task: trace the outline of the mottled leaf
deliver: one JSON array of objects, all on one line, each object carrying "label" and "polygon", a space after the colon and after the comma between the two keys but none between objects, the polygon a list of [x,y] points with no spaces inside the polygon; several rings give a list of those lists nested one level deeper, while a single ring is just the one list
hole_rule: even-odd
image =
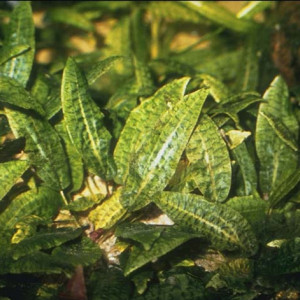
[{"label": "mottled leaf", "polygon": [[74,192],[79,190],[83,184],[84,174],[83,164],[81,156],[77,151],[73,144],[72,143],[65,126],[65,122],[63,120],[62,122],[56,125],[55,128],[58,132],[61,138],[63,139],[67,155],[67,159],[69,163],[71,174],[72,187],[70,191]]},{"label": "mottled leaf", "polygon": [[[148,141],[152,134],[152,129],[163,113],[174,106],[173,105],[182,99],[184,94],[185,89],[189,80],[188,78],[183,78],[181,79],[175,80],[159,89],[153,96],[144,101],[134,109],[131,112],[122,131],[114,152],[114,156],[118,170],[118,174],[115,180],[120,183],[124,182],[128,174],[131,162],[135,153],[139,150],[144,143]],[[136,125],[140,123],[140,127]]]},{"label": "mottled leaf", "polygon": [[12,255],[14,259],[18,259],[23,256],[28,255],[38,250],[45,249],[49,249],[62,244],[66,242],[74,239],[78,237],[82,233],[82,229],[60,228],[56,229],[37,233],[30,237],[24,239],[12,248]]},{"label": "mottled leaf", "polygon": [[165,228],[164,226],[158,226],[148,225],[141,223],[123,223],[118,226],[115,232],[115,236],[123,238],[126,239],[130,239],[138,242],[143,246],[146,251],[150,250],[153,244],[160,236],[162,232]]},{"label": "mottled leaf", "polygon": [[229,97],[230,92],[229,91],[227,87],[221,81],[214,77],[207,74],[201,74],[200,73],[199,78],[203,79],[203,83],[209,87],[210,91],[210,93],[214,99],[217,103],[221,102]]},{"label": "mottled leaf", "polygon": [[208,90],[204,88],[192,93],[184,97],[184,99],[175,104],[173,109],[168,111],[160,117],[157,127],[153,129],[151,136],[145,144],[141,147],[131,165],[130,171],[130,175],[127,180],[121,198],[121,202],[125,207],[133,208],[145,195],[147,199],[153,194],[164,189],[170,179],[175,172],[177,165],[196,124],[197,120],[207,96]]},{"label": "mottled leaf", "polygon": [[199,172],[195,173],[194,179],[200,190],[207,199],[222,202],[227,198],[231,185],[231,163],[226,144],[220,135],[218,128],[210,118],[206,115],[202,115],[198,124],[187,146],[186,153],[190,162],[195,165],[194,168]]},{"label": "mottled leaf", "polygon": [[126,209],[124,208],[120,202],[120,199],[121,189],[119,189],[109,198],[102,203],[100,205],[90,212],[89,217],[90,221],[94,224],[96,230],[100,228],[103,229],[109,228],[116,224],[126,213]]},{"label": "mottled leaf", "polygon": [[104,60],[98,62],[94,64],[93,65],[90,69],[85,72],[85,75],[89,85],[93,84],[96,80],[112,68],[116,63],[117,62],[124,59],[124,57],[120,56],[112,56]]},{"label": "mottled leaf", "polygon": [[0,102],[3,102],[5,104],[10,104],[20,108],[23,108],[27,110],[34,110],[41,115],[45,114],[44,110],[38,101],[32,97],[30,93],[26,91],[22,85],[12,78],[0,76]]},{"label": "mottled leaf", "polygon": [[179,227],[188,231],[200,234],[208,238],[217,249],[226,249],[230,250],[239,249],[250,255],[254,254],[257,250],[257,241],[247,221],[237,212],[223,205],[206,201],[203,197],[191,194],[184,194],[172,192],[163,192],[156,195],[154,201]]},{"label": "mottled leaf", "polygon": [[90,208],[91,208],[97,204],[99,204],[105,197],[105,195],[99,194],[95,194],[97,195],[81,197],[71,202],[65,207],[64,208],[71,211],[76,212],[84,211]]},{"label": "mottled leaf", "polygon": [[0,183],[1,187],[0,194],[0,200],[3,198],[16,182],[18,178],[20,178],[23,173],[27,170],[29,166],[28,161],[25,161],[17,160],[15,161],[9,161],[4,163],[0,163]]},{"label": "mottled leaf", "polygon": [[31,90],[31,92],[34,97],[44,109],[47,119],[50,119],[61,110],[60,89],[60,81],[53,76],[49,75],[39,74],[37,77]]},{"label": "mottled leaf", "polygon": [[280,139],[287,145],[292,149],[295,151],[298,151],[297,142],[296,144],[295,138],[291,133],[287,127],[281,121],[281,120],[275,117],[271,114],[266,111],[265,112],[261,111],[260,110],[259,114],[264,117]]},{"label": "mottled leaf", "polygon": [[25,86],[28,80],[31,70],[34,57],[35,46],[34,33],[34,26],[30,2],[24,1],[15,6],[10,21],[8,30],[5,36],[4,44],[8,47],[12,47],[27,44],[31,49],[27,51],[20,55],[14,57],[6,62],[0,66],[0,74],[9,77],[13,78],[21,84]]},{"label": "mottled leaf", "polygon": [[284,201],[284,197],[299,183],[300,179],[300,169],[298,168],[292,173],[288,176],[281,179],[280,180],[277,185],[271,193],[270,195],[269,202],[270,208],[273,208],[280,203]]},{"label": "mottled leaf", "polygon": [[288,97],[288,91],[287,86],[283,79],[278,76],[273,81],[265,93],[264,98],[268,103],[261,103],[259,109],[256,126],[256,137],[255,142],[257,154],[260,162],[260,168],[259,179],[262,192],[268,197],[271,191],[274,190],[279,183],[281,179],[288,176],[297,168],[298,158],[298,154],[288,145],[282,139],[274,130],[267,119],[263,115],[271,115],[278,119],[288,128],[290,133],[297,138],[298,132],[298,124],[297,120],[291,111],[290,104]]},{"label": "mottled leaf", "polygon": [[32,273],[56,274],[62,273],[62,267],[55,265],[55,262],[51,256],[43,252],[36,252],[29,255],[27,255],[16,260],[10,257],[0,257],[0,274],[11,274]]},{"label": "mottled leaf", "polygon": [[38,174],[48,186],[58,190],[66,188],[70,183],[69,169],[67,163],[67,159],[59,137],[57,133],[49,123],[41,118],[30,116],[21,112],[7,108],[4,108],[9,121],[10,126],[15,136],[18,137],[24,136],[26,139],[26,145],[25,152],[27,152],[30,161],[37,169]]},{"label": "mottled leaf", "polygon": [[93,101],[88,92],[88,86],[87,81],[83,73],[82,73],[73,59],[69,58],[63,73],[61,94],[62,106],[67,130],[73,144],[81,155],[86,165],[93,173],[98,175],[107,179],[113,177],[114,171],[114,163],[110,155],[110,147],[111,135],[105,127],[104,124],[104,115]]},{"label": "mottled leaf", "polygon": [[14,226],[24,218],[31,215],[35,215],[41,218],[49,219],[53,217],[57,214],[59,209],[63,205],[63,200],[60,193],[46,187],[40,187],[38,193],[33,190],[23,193],[16,197],[9,205],[0,215],[0,228],[5,229],[14,228]]},{"label": "mottled leaf", "polygon": [[30,49],[30,46],[25,44],[17,44],[17,45],[5,47],[5,46],[2,47],[0,51],[0,65],[1,65],[9,60],[22,54]]},{"label": "mottled leaf", "polygon": [[124,273],[126,277],[131,273],[137,269],[150,262],[160,257],[174,249],[185,242],[193,238],[197,237],[198,235],[180,231],[178,229],[170,228],[163,231],[158,239],[154,243],[150,249],[146,251],[143,246],[136,245],[132,247],[128,259],[124,268]]},{"label": "mottled leaf", "polygon": [[56,248],[52,251],[52,255],[56,262],[63,266],[67,267],[71,266],[75,267],[79,265],[83,265],[84,266],[89,265],[94,263],[101,257],[102,253],[100,247],[90,239],[84,236],[80,242],[81,243],[74,243],[70,245],[62,245]]},{"label": "mottled leaf", "polygon": [[253,228],[254,229],[260,229],[261,226],[263,222],[266,217],[267,209],[268,205],[267,205],[266,201],[252,195],[249,196],[233,197],[226,202],[225,205],[235,210],[241,214],[249,223]]},{"label": "mottled leaf", "polygon": [[264,255],[257,261],[256,266],[256,271],[257,273],[271,276],[275,274],[277,275],[294,273],[298,273],[300,270],[300,238],[298,237],[292,240],[289,240],[282,244],[280,248],[272,254],[268,253],[268,256]]}]

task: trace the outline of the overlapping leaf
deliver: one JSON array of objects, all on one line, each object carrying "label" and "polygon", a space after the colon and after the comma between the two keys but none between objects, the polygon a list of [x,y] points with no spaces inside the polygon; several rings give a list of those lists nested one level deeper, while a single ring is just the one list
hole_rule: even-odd
[{"label": "overlapping leaf", "polygon": [[26,91],[22,85],[20,83],[13,79],[8,77],[0,76],[0,102],[1,102],[13,105],[17,107],[23,108],[27,110],[34,110],[40,114],[40,115],[44,115],[45,114],[44,110],[40,104],[32,97],[30,93]]},{"label": "overlapping leaf", "polygon": [[191,232],[200,234],[208,238],[216,248],[232,250],[237,248],[250,255],[254,254],[257,250],[257,240],[248,223],[240,214],[229,208],[219,204],[215,204],[207,201],[202,197],[197,195],[176,193],[174,192],[163,192],[156,195],[154,201],[164,212],[168,214],[175,223],[182,228]]},{"label": "overlapping leaf", "polygon": [[12,248],[12,255],[15,260],[23,256],[28,255],[38,250],[45,249],[49,249],[62,244],[68,241],[76,238],[82,233],[82,229],[61,228],[57,228],[59,229],[51,230],[48,232],[40,232],[30,237],[24,239]]},{"label": "overlapping leaf", "polygon": [[24,136],[26,140],[26,146],[25,150],[28,154],[31,164],[35,166],[37,169],[38,174],[48,186],[50,186],[54,189],[63,189],[70,185],[70,181],[69,170],[65,153],[59,137],[57,133],[49,123],[41,118],[31,116],[19,111],[6,108],[5,111],[8,118],[11,129],[16,137],[20,137]]},{"label": "overlapping leaf", "polygon": [[[125,180],[128,174],[131,162],[135,154],[140,148],[152,135],[152,129],[158,120],[161,114],[163,113],[182,99],[186,86],[189,80],[188,78],[183,78],[181,79],[175,80],[159,89],[153,96],[141,103],[141,104],[131,111],[125,126],[122,131],[114,152],[114,157],[117,165],[118,171],[117,177],[114,179],[118,182],[123,183]],[[140,123],[140,127],[136,125]]]},{"label": "overlapping leaf", "polygon": [[111,197],[106,200],[101,204],[93,210],[90,212],[89,217],[90,221],[94,223],[95,229],[103,228],[104,229],[109,228],[116,224],[126,213],[126,209],[124,208],[120,202],[120,199],[121,189],[120,189],[114,193]]},{"label": "overlapping leaf", "polygon": [[21,194],[14,199],[5,210],[1,213],[0,218],[0,228],[7,229],[14,228],[14,226],[24,218],[31,215],[35,215],[41,218],[50,219],[57,214],[59,209],[62,205],[63,201],[60,193],[46,187],[40,187],[38,193],[34,190],[29,191]]},{"label": "overlapping leaf", "polygon": [[193,134],[187,146],[186,153],[189,160],[197,170],[194,179],[200,190],[207,199],[222,202],[227,198],[231,185],[231,164],[229,154],[225,143],[220,135],[217,127],[211,119],[206,115],[202,115],[198,125]]},{"label": "overlapping leaf", "polygon": [[77,151],[73,144],[72,143],[70,138],[66,130],[64,121],[62,121],[62,122],[56,125],[55,128],[58,132],[62,139],[63,139],[67,155],[67,161],[68,159],[71,175],[72,187],[71,191],[77,191],[81,188],[83,181],[84,177],[84,173],[83,164],[81,156]]},{"label": "overlapping leaf", "polygon": [[125,277],[131,273],[135,270],[150,262],[151,261],[160,257],[187,241],[197,236],[196,234],[186,233],[188,232],[182,232],[177,229],[177,230],[170,228],[161,233],[160,237],[155,241],[151,248],[147,251],[145,251],[144,247],[139,245],[135,246],[132,248],[128,259],[125,266],[124,271]]},{"label": "overlapping leaf", "polygon": [[82,73],[73,59],[69,58],[63,73],[61,97],[64,116],[66,127],[72,142],[82,157],[87,166],[93,173],[106,178],[111,178],[114,174],[114,163],[109,152],[110,148],[111,135],[105,127],[104,124],[104,116],[100,110],[91,98],[87,90],[87,81],[85,77]]},{"label": "overlapping leaf", "polygon": [[18,160],[16,161],[10,161],[3,163],[0,164],[0,183],[1,187],[0,194],[0,200],[3,198],[16,182],[18,178],[20,178],[23,173],[27,170],[29,166],[28,161],[22,161]]},{"label": "overlapping leaf", "polygon": [[207,88],[203,88],[184,97],[184,99],[175,104],[173,109],[168,111],[160,117],[158,127],[154,128],[148,141],[141,147],[132,163],[129,176],[122,194],[121,203],[126,207],[134,207],[144,196],[147,198],[153,194],[164,189],[168,182],[171,178],[175,171],[178,163],[193,130],[195,126],[208,92]]},{"label": "overlapping leaf", "polygon": [[13,13],[11,15],[10,25],[6,34],[4,44],[5,42],[6,47],[13,47],[21,45],[28,45],[31,49],[19,55],[13,57],[0,66],[0,74],[9,77],[16,79],[19,83],[25,86],[28,80],[31,70],[34,57],[34,49],[35,45],[34,32],[34,23],[33,23],[31,7],[30,3],[24,1],[15,6]]},{"label": "overlapping leaf", "polygon": [[[256,138],[255,142],[257,154],[260,162],[260,168],[259,179],[262,192],[268,195],[277,185],[283,177],[287,177],[289,175],[297,168],[298,158],[298,154],[285,142],[278,135],[265,117],[270,114],[281,121],[289,130],[289,131],[297,140],[298,130],[298,122],[294,115],[292,114],[288,97],[288,92],[286,84],[281,77],[276,77],[264,95],[264,99],[269,103],[262,103],[261,102],[257,119],[256,130]],[[285,136],[285,140],[289,137]]]}]

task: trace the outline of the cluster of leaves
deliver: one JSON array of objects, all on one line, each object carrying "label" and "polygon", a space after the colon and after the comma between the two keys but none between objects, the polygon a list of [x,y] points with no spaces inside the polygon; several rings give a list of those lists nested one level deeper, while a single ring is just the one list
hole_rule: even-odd
[{"label": "cluster of leaves", "polygon": [[[235,15],[216,2],[197,1],[147,2],[80,1],[64,5],[60,3],[19,2],[11,9],[4,5],[1,11],[0,94],[1,117],[0,174],[0,299],[147,299],[258,299],[263,296],[272,297],[280,292],[298,294],[300,263],[299,117],[299,86],[289,87],[272,64],[270,42],[276,21],[272,16],[278,5],[269,1],[250,1]],[[71,47],[67,37],[77,30],[83,37],[92,36],[100,48],[88,53],[79,53]],[[192,29],[202,36],[193,44],[179,50],[171,44],[180,32]],[[59,49],[54,59],[44,66],[35,60],[35,53],[46,47]],[[96,23],[103,27],[108,17],[117,21],[106,34],[96,40]],[[32,8],[35,13],[44,8],[44,24],[36,29],[33,21]],[[91,188],[91,181],[100,179],[104,188],[97,190]],[[158,216],[172,219],[166,224],[152,221]],[[266,18],[263,22],[255,22],[254,17],[259,13]],[[110,250],[105,250],[105,244],[111,239],[115,240]]]}]

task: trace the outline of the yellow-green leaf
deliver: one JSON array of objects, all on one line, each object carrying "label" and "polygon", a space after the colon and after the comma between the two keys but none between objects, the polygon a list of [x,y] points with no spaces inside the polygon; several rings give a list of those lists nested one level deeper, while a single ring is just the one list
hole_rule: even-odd
[{"label": "yellow-green leaf", "polygon": [[87,80],[73,59],[69,58],[63,73],[61,95],[62,107],[68,133],[73,144],[81,155],[87,167],[91,172],[107,179],[112,178],[114,174],[114,163],[110,154],[110,149],[111,135],[105,127],[104,124],[104,116],[89,94]]},{"label": "yellow-green leaf", "polygon": [[252,256],[257,250],[257,240],[248,222],[238,213],[226,206],[220,204],[208,202],[201,196],[190,194],[184,194],[173,192],[163,192],[156,195],[155,194],[154,201],[180,228],[196,233],[200,234],[208,238],[217,249],[224,249],[231,250],[238,249]]},{"label": "yellow-green leaf", "polygon": [[206,115],[202,115],[198,125],[193,134],[188,144],[186,151],[187,156],[192,165],[194,165],[193,169],[198,171],[194,173],[194,179],[198,187],[205,197],[210,200],[222,202],[227,198],[231,185],[231,163],[228,150],[225,143],[220,134],[218,128],[212,120]]}]

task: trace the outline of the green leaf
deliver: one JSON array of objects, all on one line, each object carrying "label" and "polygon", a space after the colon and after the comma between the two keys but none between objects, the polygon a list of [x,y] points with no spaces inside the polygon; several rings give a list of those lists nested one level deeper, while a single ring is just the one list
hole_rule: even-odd
[{"label": "green leaf", "polygon": [[205,1],[180,1],[181,4],[189,8],[198,13],[203,17],[207,18],[213,22],[237,32],[246,33],[250,31],[255,27],[255,23],[249,21],[236,18],[235,15],[217,3]]},{"label": "green leaf", "polygon": [[237,18],[242,19],[250,19],[256,14],[270,7],[274,2],[272,1],[249,1],[237,14]]},{"label": "green leaf", "polygon": [[260,274],[268,275],[272,275],[276,274],[277,275],[294,273],[298,273],[300,270],[300,238],[299,237],[288,241],[281,245],[280,249],[274,253],[270,254],[264,255],[257,261],[256,266],[256,271]]},{"label": "green leaf", "polygon": [[236,91],[249,91],[256,90],[259,80],[259,64],[258,47],[259,39],[258,41],[259,31],[253,33],[248,36],[245,42],[245,46],[243,50],[243,54],[242,58],[240,62],[239,73],[236,84]]},{"label": "green leaf", "polygon": [[75,267],[79,265],[87,266],[95,263],[101,257],[102,253],[100,247],[90,239],[84,236],[79,243],[70,244],[66,245],[62,245],[54,249],[51,254],[52,256],[59,265],[66,267],[70,266]]},{"label": "green leaf", "polygon": [[70,183],[69,170],[65,153],[58,135],[51,125],[45,120],[25,114],[24,113],[7,108],[5,108],[5,112],[9,121],[10,126],[15,136],[18,137],[24,136],[26,140],[26,145],[25,152],[27,152],[30,161],[37,169],[38,174],[48,186],[58,190],[66,188]]},{"label": "green leaf", "polygon": [[30,46],[25,44],[17,44],[19,45],[9,46],[7,47],[3,46],[0,51],[0,65],[1,65],[9,60],[22,54],[30,49]]},{"label": "green leaf", "polygon": [[89,85],[93,84],[96,80],[108,71],[119,61],[124,59],[124,57],[120,56],[112,56],[104,60],[98,62],[94,64],[93,65],[90,69],[85,72],[85,75]]},{"label": "green leaf", "polygon": [[255,231],[256,233],[261,227],[263,222],[266,217],[267,209],[267,205],[266,201],[252,195],[249,196],[233,197],[226,202],[225,205],[235,210],[241,214],[249,223]]},{"label": "green leaf", "polygon": [[121,205],[120,200],[121,189],[119,189],[109,198],[102,203],[100,205],[90,212],[89,216],[88,216],[90,221],[94,224],[96,230],[100,228],[101,229],[106,229],[111,227],[121,220],[124,215],[126,214],[126,209]]},{"label": "green leaf", "polygon": [[103,269],[93,272],[87,285],[88,299],[93,300],[103,299],[108,300],[128,300],[132,299],[132,289],[130,280],[123,276],[122,271],[115,267]]},{"label": "green leaf", "polygon": [[10,104],[20,108],[23,108],[27,110],[34,110],[43,116],[45,114],[44,110],[40,104],[31,96],[29,92],[26,91],[22,85],[12,78],[0,76],[0,102],[3,102],[5,104]]},{"label": "green leaf", "polygon": [[174,173],[181,156],[196,124],[197,120],[207,96],[208,90],[204,88],[185,96],[183,100],[174,105],[174,108],[164,113],[159,120],[158,125],[154,128],[148,141],[141,147],[131,165],[130,174],[126,182],[121,198],[121,202],[125,207],[135,209],[134,204],[138,206],[143,196],[149,197],[155,193],[164,189]]},{"label": "green leaf", "polygon": [[24,1],[16,5],[11,15],[9,26],[7,33],[5,36],[4,44],[8,47],[13,47],[21,45],[28,45],[31,49],[22,54],[14,57],[6,62],[0,66],[0,74],[9,77],[13,78],[24,86],[26,86],[31,70],[34,57],[35,48],[34,31],[34,26],[30,2]]},{"label": "green leaf", "polygon": [[284,201],[284,197],[299,183],[300,179],[300,170],[299,168],[289,175],[290,176],[285,177],[279,181],[277,186],[274,189],[270,195],[269,202],[269,204],[270,208],[274,208],[276,206],[280,203]]},{"label": "green leaf", "polygon": [[53,76],[49,75],[39,74],[37,77],[31,90],[31,92],[35,99],[38,101],[45,111],[46,117],[49,121],[52,117],[60,111],[61,107],[60,94],[60,82]]},{"label": "green leaf", "polygon": [[41,252],[35,252],[30,255],[24,256],[17,260],[14,260],[10,257],[0,257],[0,274],[11,274],[32,273],[56,274],[60,274],[62,271],[61,267],[55,265],[55,262],[51,256],[45,253]]},{"label": "green leaf", "polygon": [[172,192],[163,192],[156,195],[154,200],[157,205],[181,228],[191,232],[200,234],[208,238],[216,248],[221,250],[226,249],[230,250],[239,249],[249,255],[253,255],[257,250],[257,241],[247,221],[237,212],[223,205],[206,201],[203,197],[191,194],[184,194]]},{"label": "green leaf", "polygon": [[122,238],[126,239],[130,239],[138,242],[143,246],[146,251],[150,250],[153,244],[158,239],[165,228],[165,226],[158,226],[148,225],[141,223],[121,223],[117,228],[115,232],[115,235]]},{"label": "green leaf", "polygon": [[288,145],[278,135],[273,129],[268,120],[263,115],[267,116],[271,115],[282,122],[289,130],[291,134],[297,137],[298,133],[298,124],[297,120],[291,111],[288,93],[288,89],[286,84],[282,78],[278,75],[273,81],[265,93],[264,98],[268,103],[261,103],[259,109],[256,126],[256,137],[255,142],[257,154],[260,162],[260,168],[259,179],[262,192],[268,197],[271,191],[274,190],[282,178],[292,174],[297,167],[298,159],[298,154]]},{"label": "green leaf", "polygon": [[73,9],[69,8],[60,7],[58,8],[53,8],[52,10],[48,11],[47,12],[48,17],[54,22],[58,22],[70,25],[86,31],[93,31],[94,29],[93,25],[89,20],[85,18],[83,14],[79,13]]},{"label": "green leaf", "polygon": [[201,74],[197,76],[202,79],[203,79],[203,84],[208,86],[210,90],[210,93],[214,99],[217,103],[221,102],[222,104],[222,101],[227,99],[228,98],[230,93],[226,85],[222,84],[224,83],[222,82],[216,78],[207,74]]},{"label": "green leaf", "polygon": [[295,138],[291,133],[289,130],[279,118],[277,118],[271,114],[266,111],[265,112],[261,111],[260,110],[259,114],[264,117],[280,139],[294,151],[298,151],[297,143],[296,142]]},{"label": "green leaf", "polygon": [[0,194],[0,202],[2,198],[3,198],[16,182],[18,178],[20,178],[24,172],[28,169],[29,166],[28,161],[15,160],[17,161],[10,161],[2,163],[0,163],[0,183],[1,187]]},{"label": "green leaf", "polygon": [[97,204],[99,204],[105,197],[106,196],[101,194],[97,194],[89,197],[81,197],[71,202],[66,206],[64,208],[71,211],[76,212],[85,211],[90,208],[91,208]]},{"label": "green leaf", "polygon": [[137,269],[150,262],[160,257],[174,249],[185,242],[193,238],[197,237],[197,235],[185,232],[178,231],[178,229],[170,228],[171,229],[166,229],[162,232],[160,236],[154,243],[150,249],[146,251],[143,246],[137,245],[132,247],[128,259],[124,268],[124,275],[127,276],[131,273]]},{"label": "green leaf", "polygon": [[49,249],[62,244],[66,242],[74,239],[78,237],[82,233],[82,229],[60,228],[55,229],[47,231],[40,232],[30,237],[24,239],[12,248],[12,256],[14,259],[18,259],[23,256],[28,255],[42,249]]},{"label": "green leaf", "polygon": [[95,174],[108,179],[112,178],[114,174],[114,163],[110,154],[110,147],[111,135],[105,127],[104,124],[104,116],[97,105],[93,101],[88,92],[88,86],[87,81],[83,73],[82,73],[73,59],[69,57],[63,74],[61,96],[63,112],[67,130],[73,144],[81,155],[88,168]]},{"label": "green leaf", "polygon": [[195,182],[200,190],[207,199],[221,202],[227,199],[231,185],[231,163],[226,144],[220,135],[218,128],[212,120],[206,115],[202,115],[198,124],[186,148],[186,154],[190,162],[197,171],[194,177]]},{"label": "green leaf", "polygon": [[150,70],[147,63],[148,63],[150,57],[149,48],[149,43],[150,37],[143,19],[144,19],[143,11],[140,9],[136,9],[133,13],[130,22],[130,27],[131,47],[133,54],[133,59],[135,70],[135,75],[139,91],[143,93],[143,95],[150,95],[153,91],[154,88],[151,76]]},{"label": "green leaf", "polygon": [[250,155],[245,142],[241,142],[250,132],[245,131],[245,132],[238,131],[232,130],[233,126],[226,125],[225,130],[232,129],[227,131],[226,135],[229,136],[230,142],[229,140],[229,145],[233,154],[233,157],[237,162],[242,175],[243,180],[243,184],[242,195],[246,196],[252,194],[253,190],[257,190],[257,174],[254,163]]},{"label": "green leaf", "polygon": [[64,143],[71,173],[72,187],[69,191],[72,192],[78,191],[81,187],[83,183],[84,176],[84,172],[82,159],[80,154],[78,153],[71,140],[66,129],[64,120],[62,122],[56,125],[55,128],[58,132],[61,138],[63,139]]},{"label": "green leaf", "polygon": [[14,228],[14,226],[28,216],[33,215],[39,216],[41,218],[49,219],[53,217],[57,214],[59,209],[63,205],[63,200],[61,196],[58,192],[46,187],[39,187],[38,193],[33,190],[28,191],[17,196],[1,214],[0,217],[0,228],[7,229]]},{"label": "green leaf", "polygon": [[[176,103],[182,99],[189,79],[185,77],[171,82],[161,88],[151,97],[145,100],[138,106],[134,109],[131,112],[122,131],[114,152],[114,157],[117,165],[118,173],[115,179],[118,183],[123,183],[128,175],[131,162],[134,156],[144,143],[148,141],[152,134],[153,125],[157,122],[162,114],[169,109]],[[138,128],[137,124],[141,124]]]},{"label": "green leaf", "polygon": [[152,1],[148,4],[147,8],[151,13],[154,17],[159,18],[157,17],[169,19],[173,21],[182,22],[191,22],[196,24],[200,23],[204,23],[207,21],[196,12],[183,5],[179,2],[171,1]]}]

